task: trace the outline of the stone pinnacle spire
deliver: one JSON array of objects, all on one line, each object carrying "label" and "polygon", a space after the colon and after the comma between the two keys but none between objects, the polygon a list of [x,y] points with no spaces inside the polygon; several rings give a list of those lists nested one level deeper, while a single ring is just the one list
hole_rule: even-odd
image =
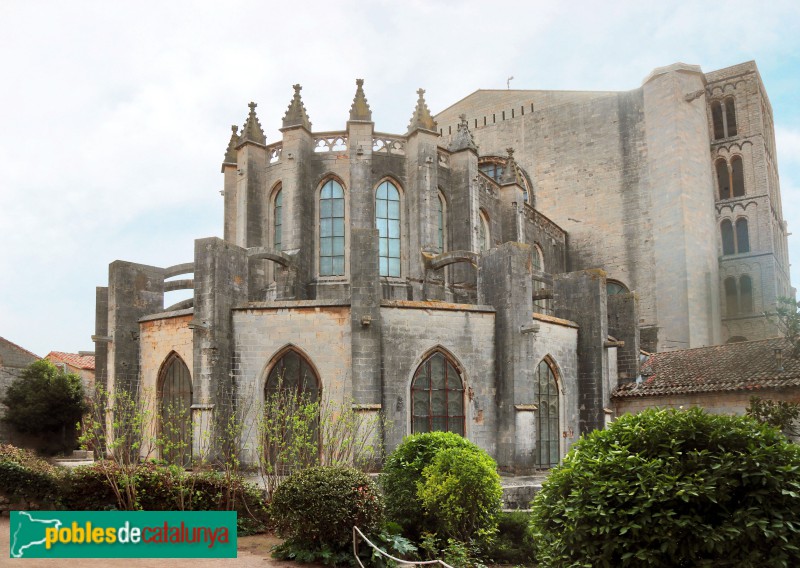
[{"label": "stone pinnacle spire", "polygon": [[506,149],[507,153],[506,163],[500,182],[504,184],[515,183],[519,183],[516,164],[514,157],[514,149],[510,147]]},{"label": "stone pinnacle spire", "polygon": [[460,114],[459,117],[460,121],[457,127],[457,131],[448,147],[451,152],[467,149],[478,150],[477,145],[475,144],[473,136],[469,129],[467,120],[465,114]]},{"label": "stone pinnacle spire", "polygon": [[425,92],[423,88],[417,91],[418,95],[418,99],[416,107],[409,126],[409,133],[414,131],[420,129],[436,132],[437,125],[431,115],[423,96]]},{"label": "stone pinnacle spire", "polygon": [[294,87],[294,95],[286,113],[283,119],[283,128],[287,128],[300,126],[305,128],[306,130],[311,131],[311,124],[300,95],[301,85],[295,83]]},{"label": "stone pinnacle spire", "polygon": [[241,142],[240,138],[238,134],[238,129],[237,125],[232,125],[231,128],[232,134],[228,145],[226,151],[224,159],[224,163],[230,163],[234,164],[237,163],[237,154],[236,149]]},{"label": "stone pinnacle spire", "polygon": [[357,88],[356,93],[351,107],[349,121],[372,121],[372,116],[371,111],[364,94],[363,87],[364,79],[356,79]]},{"label": "stone pinnacle spire", "polygon": [[261,144],[266,144],[266,137],[255,112],[257,105],[255,102],[250,102],[248,106],[250,110],[248,117],[243,127],[240,142],[252,141]]}]

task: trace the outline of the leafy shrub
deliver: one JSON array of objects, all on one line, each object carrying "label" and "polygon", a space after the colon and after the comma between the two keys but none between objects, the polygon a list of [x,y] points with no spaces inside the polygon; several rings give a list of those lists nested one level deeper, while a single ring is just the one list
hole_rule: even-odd
[{"label": "leafy shrub", "polygon": [[319,560],[329,563],[352,561],[350,549],[353,525],[357,526],[367,535],[379,529],[383,514],[382,500],[373,481],[365,474],[355,469],[339,466],[324,466],[310,468],[292,475],[283,482],[274,493],[271,505],[271,514],[279,535],[287,539],[286,543],[276,551],[279,557],[308,561]]},{"label": "leafy shrub", "polygon": [[[84,396],[81,378],[77,374],[66,373],[47,360],[40,360],[32,363],[22,371],[21,375],[10,384],[2,400],[8,408],[3,420],[13,426],[18,432],[36,435],[45,435],[52,440],[53,434],[64,434],[62,442],[63,450],[72,445],[75,424],[80,420],[84,410]],[[68,432],[69,440],[65,439]]]},{"label": "leafy shrub", "polygon": [[12,499],[21,498],[39,503],[55,503],[58,497],[59,481],[60,477],[57,469],[46,461],[36,456],[33,452],[10,445],[0,445],[0,494]]},{"label": "leafy shrub", "polygon": [[800,561],[800,523],[795,522],[800,505],[800,448],[774,429],[748,418],[712,415],[696,408],[685,411],[647,410],[637,415],[624,415],[604,430],[592,432],[577,442],[559,467],[555,468],[532,503],[531,528],[538,560],[542,566],[590,565],[595,566],[796,566]]},{"label": "leafy shrub", "polygon": [[418,484],[423,482],[423,469],[432,463],[436,454],[442,450],[452,448],[478,448],[474,444],[457,434],[441,432],[432,432],[408,436],[387,458],[380,480],[386,504],[386,514],[388,519],[401,525],[405,534],[415,539],[419,538],[423,532],[436,532],[436,528],[426,517],[424,507],[418,495]]},{"label": "leafy shrub", "polygon": [[509,511],[500,513],[498,520],[497,535],[485,552],[485,556],[489,558],[495,563],[513,565],[522,565],[529,564],[534,560],[533,543],[529,534],[530,513],[523,511]]},{"label": "leafy shrub", "polygon": [[502,490],[495,462],[485,451],[476,447],[445,448],[436,454],[431,464],[423,469],[423,482],[418,485],[418,497],[425,510],[426,519],[434,526],[439,537],[482,545],[488,542],[497,530],[497,518],[501,509]]},{"label": "leafy shrub", "polygon": [[89,466],[80,466],[66,472],[61,487],[61,502],[66,510],[108,510],[117,509],[118,502],[115,493],[109,485],[105,475],[99,468],[97,463]]}]

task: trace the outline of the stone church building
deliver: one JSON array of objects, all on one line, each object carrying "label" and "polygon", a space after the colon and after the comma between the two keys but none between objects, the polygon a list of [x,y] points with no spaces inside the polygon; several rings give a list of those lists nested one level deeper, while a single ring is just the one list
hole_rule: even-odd
[{"label": "stone church building", "polygon": [[[406,134],[376,132],[362,82],[358,79],[345,130],[315,133],[297,85],[282,122],[282,140],[268,143],[252,102],[243,128],[233,127],[222,167],[224,182],[224,238],[197,239],[193,262],[165,268],[118,261],[110,264],[108,286],[97,288],[96,349],[97,382],[114,389],[146,388],[163,405],[177,401],[191,408],[195,451],[204,426],[248,402],[255,410],[278,379],[317,398],[351,400],[357,412],[384,414],[391,424],[383,433],[384,448],[390,452],[406,434],[435,430],[459,432],[488,450],[503,470],[521,472],[554,466],[581,433],[603,427],[614,415],[613,389],[638,379],[640,350],[663,351],[769,337],[776,332],[762,315],[781,296],[791,295],[785,223],[782,217],[771,107],[754,62],[706,73],[696,66],[677,64],[654,70],[638,89],[622,92],[479,90],[432,117],[421,90]],[[192,288],[193,298],[165,307],[164,292]],[[255,441],[246,435],[241,447],[244,462],[254,463]]]}]

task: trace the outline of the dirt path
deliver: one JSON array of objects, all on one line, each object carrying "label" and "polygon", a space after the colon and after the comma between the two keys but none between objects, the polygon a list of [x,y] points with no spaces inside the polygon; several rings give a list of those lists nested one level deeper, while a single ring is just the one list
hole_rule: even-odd
[{"label": "dirt path", "polygon": [[[23,559],[10,559],[9,548],[9,518],[3,515],[0,519],[0,566],[27,568],[58,568],[66,566],[70,568],[190,568],[232,567],[239,568],[300,568],[300,564],[272,559],[270,555],[270,548],[281,541],[271,535],[261,535],[238,538],[238,557],[234,559]],[[322,568],[322,566],[306,564],[302,568]]]}]

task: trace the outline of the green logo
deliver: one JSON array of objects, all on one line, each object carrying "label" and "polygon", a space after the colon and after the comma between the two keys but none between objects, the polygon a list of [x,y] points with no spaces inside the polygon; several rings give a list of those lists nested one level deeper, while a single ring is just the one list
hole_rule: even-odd
[{"label": "green logo", "polygon": [[237,554],[237,516],[235,511],[84,511],[80,512],[60,511],[12,511],[10,519],[10,558],[235,558]]}]

